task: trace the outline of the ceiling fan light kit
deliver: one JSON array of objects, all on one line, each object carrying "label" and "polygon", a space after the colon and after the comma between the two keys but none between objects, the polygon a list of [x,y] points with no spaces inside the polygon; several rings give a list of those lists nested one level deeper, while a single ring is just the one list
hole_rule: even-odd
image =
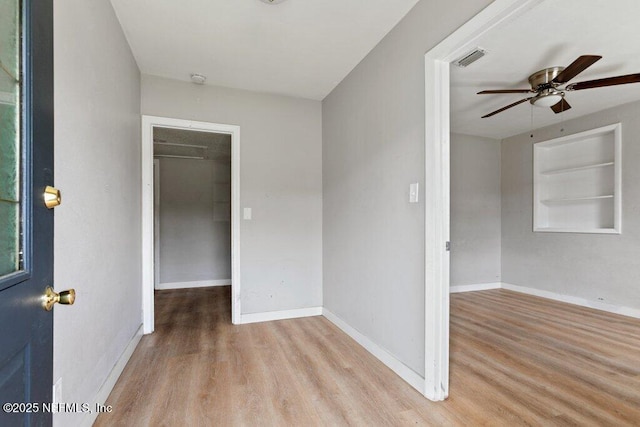
[{"label": "ceiling fan light kit", "polygon": [[528,79],[532,89],[517,89],[485,90],[477,94],[499,94],[520,93],[525,94],[530,93],[535,95],[513,103],[483,116],[482,118],[490,117],[529,100],[532,105],[543,107],[550,107],[554,113],[558,114],[568,110],[572,106],[565,100],[565,92],[572,91],[640,82],[640,73],[574,83],[560,88],[603,57],[595,55],[582,55],[567,67],[551,67],[540,70],[532,74]]},{"label": "ceiling fan light kit", "polygon": [[557,104],[562,100],[564,96],[563,92],[552,89],[548,89],[541,92],[530,100],[530,104],[540,107],[550,107]]}]

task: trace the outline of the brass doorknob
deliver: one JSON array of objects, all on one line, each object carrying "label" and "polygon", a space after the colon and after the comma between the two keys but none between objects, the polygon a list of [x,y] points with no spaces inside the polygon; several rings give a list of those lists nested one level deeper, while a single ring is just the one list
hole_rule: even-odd
[{"label": "brass doorknob", "polygon": [[75,290],[73,289],[66,290],[59,293],[57,293],[49,286],[45,289],[45,294],[43,297],[43,308],[48,311],[52,310],[55,303],[58,303],[66,305],[73,305],[75,301]]},{"label": "brass doorknob", "polygon": [[44,201],[45,205],[49,210],[61,204],[61,191],[56,188],[50,186],[46,186],[44,193]]}]

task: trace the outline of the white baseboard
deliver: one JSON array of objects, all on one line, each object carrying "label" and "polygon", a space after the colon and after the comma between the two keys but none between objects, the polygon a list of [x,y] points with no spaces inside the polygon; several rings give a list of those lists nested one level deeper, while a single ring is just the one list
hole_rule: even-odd
[{"label": "white baseboard", "polygon": [[312,307],[308,308],[279,311],[244,314],[241,315],[241,324],[245,324],[270,321],[316,316],[322,315],[322,307]]},{"label": "white baseboard", "polygon": [[410,385],[424,395],[425,389],[425,379],[383,348],[376,344],[370,339],[349,325],[343,320],[324,307],[322,311],[323,316],[352,338],[358,343]]},{"label": "white baseboard", "polygon": [[623,306],[619,306],[598,301],[589,300],[584,298],[573,296],[560,294],[549,291],[533,288],[520,286],[502,282],[501,287],[505,289],[540,297],[546,298],[558,301],[599,310],[612,313],[636,318],[640,318],[640,309],[637,309]]},{"label": "white baseboard", "polygon": [[194,281],[178,282],[158,283],[155,289],[158,290],[179,289],[190,288],[208,287],[219,286],[226,286],[231,285],[231,279],[222,279],[218,280]]},{"label": "white baseboard", "polygon": [[[143,327],[141,324],[138,329],[114,366],[99,390],[93,400],[87,400],[87,402],[92,402],[92,404],[97,404],[104,405],[109,395],[113,389],[117,381],[141,339],[143,334]],[[95,410],[86,414],[80,425],[88,427],[92,426],[99,414]]]},{"label": "white baseboard", "polygon": [[486,283],[465,285],[453,286],[450,287],[450,293],[457,293],[479,291],[484,290],[497,289],[501,288],[501,282],[495,282],[491,283]]}]

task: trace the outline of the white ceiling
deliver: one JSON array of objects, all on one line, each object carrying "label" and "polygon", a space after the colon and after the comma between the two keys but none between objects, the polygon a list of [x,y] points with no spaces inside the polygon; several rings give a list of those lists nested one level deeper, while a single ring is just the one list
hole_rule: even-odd
[{"label": "white ceiling", "polygon": [[[640,0],[546,0],[538,6],[518,18],[500,26],[480,38],[477,45],[490,53],[465,69],[451,65],[451,128],[453,132],[501,139],[530,130],[532,105],[527,102],[489,118],[480,119],[484,115],[528,96],[519,94],[497,95],[476,95],[480,90],[491,89],[530,88],[527,77],[536,71],[550,66],[567,66],[580,55],[592,54],[604,57],[570,82],[575,82],[640,72]],[[568,92],[566,98],[573,108],[561,114],[554,114],[550,108],[533,107],[535,129],[619,105],[640,100],[640,83],[627,85]]]},{"label": "white ceiling", "polygon": [[255,0],[111,0],[142,73],[189,81],[192,72],[206,75],[208,84],[288,95],[319,100],[323,99],[409,11],[419,0],[288,0],[274,6]]}]

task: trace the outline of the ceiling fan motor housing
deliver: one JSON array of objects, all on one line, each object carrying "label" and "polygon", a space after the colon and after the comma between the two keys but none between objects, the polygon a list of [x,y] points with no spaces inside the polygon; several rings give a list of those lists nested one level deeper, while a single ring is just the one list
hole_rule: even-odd
[{"label": "ceiling fan motor housing", "polygon": [[543,107],[549,107],[556,104],[561,101],[564,96],[564,92],[556,89],[560,84],[553,81],[564,69],[564,67],[551,67],[539,71],[531,75],[528,79],[533,91],[538,92],[534,97],[529,100],[531,104]]},{"label": "ceiling fan motor housing", "polygon": [[554,83],[553,80],[555,78],[564,70],[564,67],[551,67],[538,71],[530,76],[529,76],[528,80],[533,90],[536,91],[550,88],[554,88],[560,85],[559,83]]}]

